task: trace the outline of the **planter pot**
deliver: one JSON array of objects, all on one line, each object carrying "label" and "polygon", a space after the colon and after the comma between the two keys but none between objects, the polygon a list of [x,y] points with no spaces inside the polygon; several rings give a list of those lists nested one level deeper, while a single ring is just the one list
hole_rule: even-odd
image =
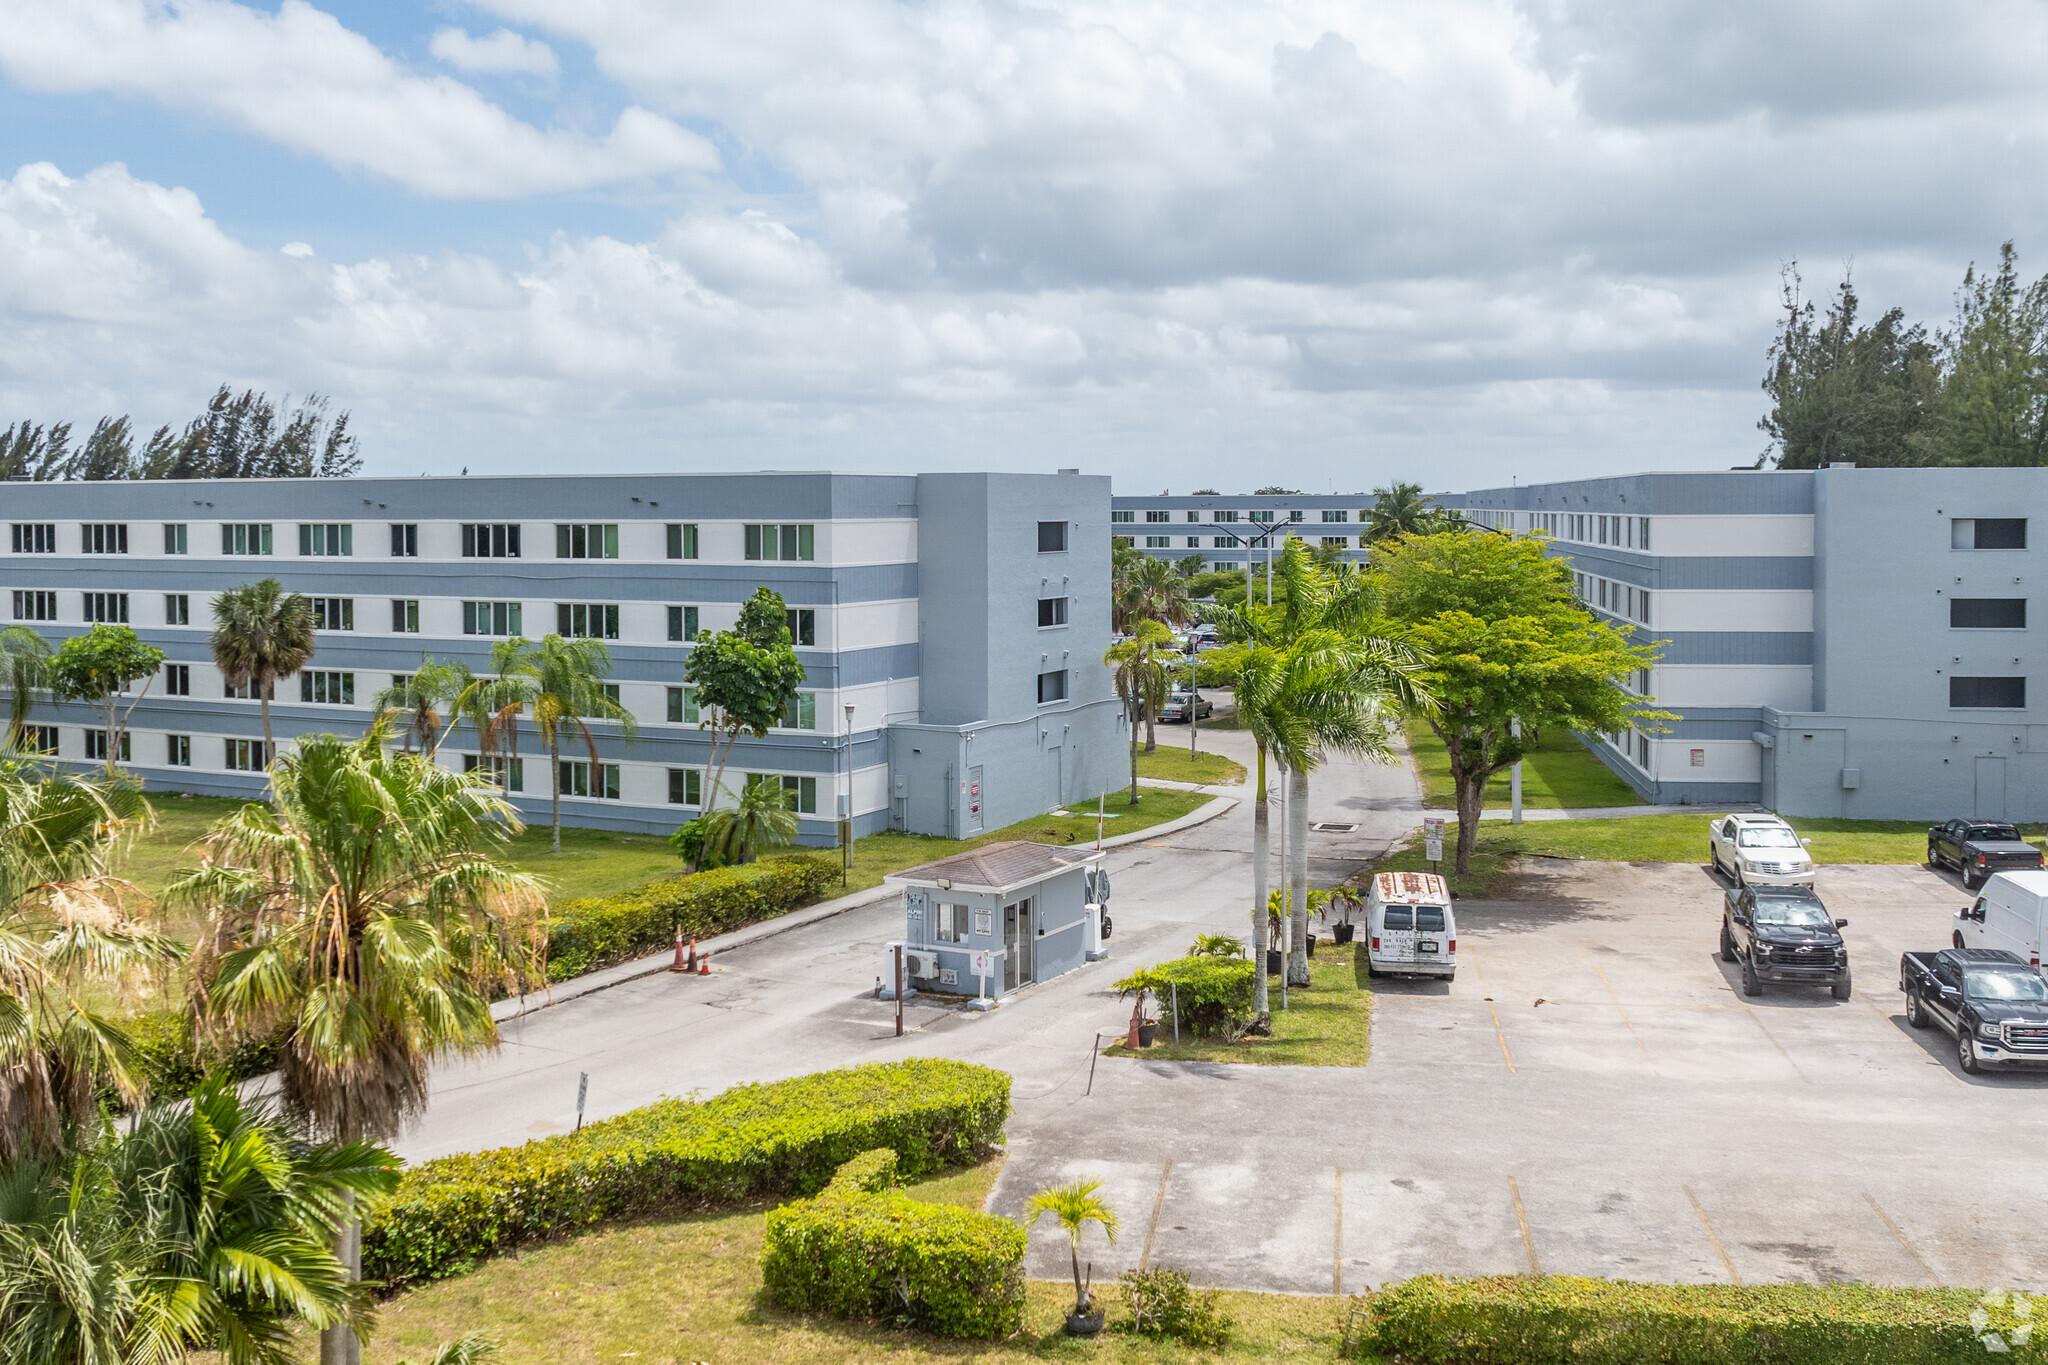
[{"label": "planter pot", "polygon": [[1344,923],[1333,926],[1334,942],[1338,944],[1347,944],[1353,942],[1354,925]]},{"label": "planter pot", "polygon": [[1307,936],[1306,941],[1306,955],[1311,958],[1313,957],[1318,937],[1312,934]]},{"label": "planter pot", "polygon": [[1267,953],[1267,963],[1266,970],[1268,976],[1279,975],[1284,971],[1284,955],[1281,951],[1269,949]]},{"label": "planter pot", "polygon": [[1087,1314],[1068,1312],[1066,1316],[1066,1330],[1069,1335],[1080,1337],[1093,1337],[1100,1333],[1104,1325],[1105,1311],[1098,1307],[1092,1307]]},{"label": "planter pot", "polygon": [[1157,1035],[1159,1027],[1157,1022],[1140,1023],[1138,1030],[1139,1041],[1141,1048],[1148,1048],[1153,1045]]}]

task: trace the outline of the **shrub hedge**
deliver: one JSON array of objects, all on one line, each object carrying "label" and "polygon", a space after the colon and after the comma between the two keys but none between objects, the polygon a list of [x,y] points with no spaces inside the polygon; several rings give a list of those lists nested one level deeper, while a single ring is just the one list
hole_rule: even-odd
[{"label": "shrub hedge", "polygon": [[899,1172],[911,1177],[982,1159],[999,1143],[1010,1106],[1008,1074],[989,1068],[948,1060],[911,1060],[824,1072],[774,1083],[738,1086],[706,1101],[668,1099],[571,1134],[488,1151],[440,1158],[408,1168],[396,1196],[367,1222],[363,1241],[364,1272],[389,1287],[447,1276],[503,1249],[627,1215],[720,1204],[748,1197],[815,1193],[852,1157],[884,1146],[895,1152]]},{"label": "shrub hedge", "polygon": [[1127,994],[1141,986],[1150,990],[1166,1027],[1170,1029],[1177,1001],[1180,1027],[1199,1036],[1216,1033],[1247,1020],[1252,1016],[1254,966],[1247,958],[1198,955],[1166,961],[1144,969],[1115,984],[1118,990]]},{"label": "shrub hedge", "polygon": [[719,868],[655,882],[611,896],[568,901],[550,907],[547,978],[559,981],[670,946],[678,929],[687,937],[706,937],[764,920],[817,901],[840,874],[836,861],[816,855],[793,854],[741,866]]},{"label": "shrub hedge", "polygon": [[151,1095],[183,1096],[191,1092],[211,1063],[237,1081],[254,1078],[275,1069],[277,1054],[276,1038],[245,1040],[215,1056],[202,1050],[193,1036],[189,1017],[182,1013],[159,1011],[121,1019],[120,1026],[136,1050]]},{"label": "shrub hedge", "polygon": [[894,1320],[940,1336],[974,1339],[1007,1337],[1022,1326],[1025,1295],[1022,1265],[1028,1237],[1021,1225],[977,1210],[922,1203],[892,1188],[895,1154],[870,1152],[847,1163],[819,1198],[786,1204],[767,1212],[762,1264],[764,1287],[770,1300],[790,1310],[866,1320]]},{"label": "shrub hedge", "polygon": [[1559,1276],[1444,1277],[1424,1274],[1372,1297],[1364,1351],[1411,1360],[1479,1365],[1631,1365],[1644,1361],[1692,1365],[1957,1365],[1986,1360],[1988,1351],[2039,1360],[2047,1353],[2013,1312],[2008,1298],[1955,1289],[1892,1288],[1860,1284],[1666,1285]]},{"label": "shrub hedge", "polygon": [[1185,1273],[1165,1266],[1149,1270],[1130,1269],[1119,1277],[1131,1321],[1120,1326],[1141,1335],[1177,1340],[1191,1346],[1222,1347],[1228,1343],[1235,1323],[1220,1307],[1217,1291],[1194,1289]]}]

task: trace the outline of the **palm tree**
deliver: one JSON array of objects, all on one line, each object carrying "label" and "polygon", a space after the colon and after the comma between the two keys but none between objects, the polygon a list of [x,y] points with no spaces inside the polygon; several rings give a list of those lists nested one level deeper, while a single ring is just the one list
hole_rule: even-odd
[{"label": "palm tree", "polygon": [[1167,561],[1120,546],[1112,561],[1112,628],[1117,634],[1131,634],[1139,620],[1150,619],[1172,625],[1186,624],[1195,615],[1186,580]]},{"label": "palm tree", "polygon": [[213,600],[214,627],[209,642],[214,661],[231,689],[251,684],[259,697],[266,760],[274,761],[276,754],[269,707],[277,680],[296,675],[315,654],[314,618],[310,600],[300,593],[285,594],[277,579],[268,578],[223,592]]},{"label": "palm tree", "polygon": [[141,1100],[145,1085],[139,1057],[118,1024],[95,1008],[94,997],[140,973],[165,966],[183,956],[179,945],[136,922],[127,912],[128,885],[109,876],[109,861],[124,837],[149,819],[149,809],[133,783],[102,777],[60,777],[27,762],[0,756],[0,1165],[26,1150],[53,1151],[94,1114],[98,1095],[105,1088],[131,1103]]},{"label": "palm tree", "polygon": [[607,693],[603,681],[610,671],[610,652],[601,640],[586,638],[570,640],[551,633],[534,646],[522,641],[509,642],[518,647],[501,651],[501,676],[524,686],[525,703],[530,709],[535,730],[549,757],[552,851],[560,854],[560,742],[565,732],[579,732],[589,750],[593,779],[601,763],[589,720],[616,722],[627,738],[637,732],[633,715]]},{"label": "palm tree", "polygon": [[1112,1206],[1098,1194],[1103,1182],[1077,1180],[1043,1189],[1029,1198],[1025,1209],[1032,1214],[1030,1226],[1035,1226],[1044,1214],[1051,1213],[1069,1238],[1076,1297],[1074,1315],[1087,1316],[1091,1306],[1089,1286],[1083,1281],[1078,1249],[1086,1224],[1092,1221],[1101,1226],[1109,1241],[1114,1245],[1121,1223]]},{"label": "palm tree", "polygon": [[[433,1355],[424,1365],[473,1365],[498,1351],[498,1344],[477,1333],[470,1333],[458,1339],[439,1343]],[[414,1365],[409,1359],[402,1359],[396,1365]]]},{"label": "palm tree", "polygon": [[51,685],[49,672],[50,648],[38,633],[25,625],[10,625],[0,629],[0,684],[9,693],[10,707],[4,742],[5,749],[17,750],[22,747],[26,724],[34,701],[39,693],[47,695]]},{"label": "palm tree", "polygon": [[[201,840],[201,866],[172,879],[166,897],[205,909],[210,921],[195,968],[196,1007],[209,1032],[278,1038],[278,1086],[282,1101],[324,1139],[344,1143],[391,1138],[426,1107],[428,1066],[437,1057],[480,1054],[498,1044],[485,987],[495,982],[516,990],[538,977],[544,942],[538,882],[492,857],[523,826],[484,774],[456,774],[422,758],[388,750],[390,720],[380,717],[359,740],[323,735],[305,737],[270,770],[270,805],[249,804],[222,820]],[[359,1350],[352,1328],[326,1328],[321,1359],[329,1365],[352,1365]],[[353,1273],[359,1269],[360,1229],[351,1225],[340,1237],[337,1254]]]},{"label": "palm tree", "polygon": [[464,663],[439,663],[424,654],[417,671],[375,694],[370,705],[379,713],[392,712],[403,718],[403,752],[411,753],[417,740],[420,753],[432,759],[458,717],[451,708],[473,683],[473,675]]},{"label": "palm tree", "polygon": [[1130,725],[1130,788],[1132,805],[1138,803],[1137,774],[1138,730],[1141,719],[1155,713],[1164,696],[1167,684],[1166,670],[1160,664],[1160,652],[1172,645],[1172,638],[1166,627],[1154,620],[1142,619],[1137,622],[1133,637],[1112,646],[1105,654],[1104,663],[1112,669],[1114,686]]},{"label": "palm tree", "polygon": [[720,808],[702,817],[703,851],[700,857],[712,866],[741,864],[754,861],[764,852],[792,845],[799,827],[794,808],[794,793],[785,790],[777,776],[756,776],[745,783],[734,807]]},{"label": "palm tree", "polygon": [[1421,485],[1397,481],[1390,486],[1374,489],[1375,503],[1367,514],[1367,527],[1362,538],[1369,543],[1376,543],[1403,535],[1425,534],[1442,529],[1446,514],[1433,500],[1423,495]]}]

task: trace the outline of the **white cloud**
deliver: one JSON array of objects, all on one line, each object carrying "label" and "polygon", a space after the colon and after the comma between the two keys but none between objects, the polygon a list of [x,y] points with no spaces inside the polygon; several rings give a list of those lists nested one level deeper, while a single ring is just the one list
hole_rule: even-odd
[{"label": "white cloud", "polygon": [[603,137],[540,129],[518,120],[451,77],[410,75],[359,34],[301,0],[284,0],[274,14],[224,0],[182,0],[174,7],[146,0],[70,0],[58,5],[0,4],[0,72],[29,90],[70,93],[101,91],[143,97],[209,117],[346,169],[362,169],[428,196],[494,198],[576,189],[648,176],[716,169],[717,152],[703,137],[640,107],[628,107]]},{"label": "white cloud", "polygon": [[558,72],[558,63],[554,53],[547,45],[502,28],[482,37],[474,37],[461,28],[449,27],[437,31],[430,41],[429,50],[434,57],[466,73],[554,77]]}]

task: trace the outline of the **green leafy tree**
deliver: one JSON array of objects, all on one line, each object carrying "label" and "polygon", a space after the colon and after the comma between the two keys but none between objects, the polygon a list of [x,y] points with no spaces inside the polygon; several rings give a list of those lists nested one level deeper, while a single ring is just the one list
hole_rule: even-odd
[{"label": "green leafy tree", "polygon": [[701,848],[698,856],[711,867],[753,862],[765,852],[793,845],[799,827],[794,807],[794,794],[784,789],[778,776],[754,776],[744,783],[733,806],[721,808],[700,818]]},{"label": "green leafy tree", "polygon": [[140,1100],[146,1085],[140,1057],[103,1002],[144,973],[162,969],[182,957],[181,946],[147,927],[129,911],[133,888],[111,875],[110,863],[126,838],[148,820],[148,809],[135,785],[102,777],[56,777],[39,765],[0,755],[0,1166],[27,1150],[56,1151],[71,1131],[91,1117],[98,1094],[109,1090],[131,1104]]},{"label": "green leafy tree", "polygon": [[[341,1143],[390,1139],[427,1107],[429,1066],[436,1058],[484,1053],[499,1042],[489,1008],[491,988],[518,990],[541,978],[544,931],[540,883],[496,860],[506,841],[522,828],[516,812],[479,774],[458,775],[424,759],[388,750],[389,721],[380,719],[358,740],[320,734],[303,738],[270,769],[270,804],[248,804],[216,824],[200,843],[203,861],[168,884],[167,898],[205,910],[210,924],[195,962],[195,995],[202,1025],[216,1036],[277,1038],[279,1096],[322,1139]],[[353,1328],[341,1323],[323,1333],[322,1362],[352,1364],[360,1350]],[[336,1253],[353,1275],[359,1271],[359,1228],[352,1223],[338,1240]]]},{"label": "green leafy tree", "polygon": [[1174,572],[1184,579],[1192,579],[1207,572],[1207,561],[1204,556],[1198,553],[1184,555],[1173,563]]},{"label": "green leafy tree", "polygon": [[225,591],[214,599],[212,608],[215,624],[208,640],[212,656],[228,688],[252,687],[258,697],[266,758],[274,761],[276,754],[270,707],[277,681],[296,675],[312,658],[315,651],[314,616],[310,601],[303,594],[285,593],[279,580],[268,578]]},{"label": "green leafy tree", "polygon": [[[130,626],[99,623],[84,634],[66,639],[48,661],[47,672],[58,699],[86,701],[105,712],[106,766],[111,774],[121,753],[121,738],[127,722],[167,657],[161,649],[143,643]],[[124,708],[120,705],[125,693],[139,679],[144,683]]]},{"label": "green leafy tree", "polygon": [[703,813],[708,816],[715,808],[732,749],[741,733],[762,739],[784,719],[806,675],[789,636],[785,599],[763,585],[743,605],[734,629],[700,635],[685,664],[684,678],[695,690],[702,728],[712,732],[712,763],[705,789]]},{"label": "green leafy tree", "polygon": [[1624,686],[1630,676],[1655,664],[1654,646],[1634,644],[1632,627],[1608,625],[1576,599],[1569,560],[1545,556],[1542,539],[1454,531],[1393,542],[1376,555],[1374,567],[1391,634],[1418,649],[1429,661],[1416,678],[1432,700],[1419,711],[1446,746],[1456,791],[1459,821],[1456,872],[1467,875],[1488,778],[1523,757],[1546,727],[1559,726],[1582,732],[1615,732],[1673,718]]},{"label": "green leafy tree", "polygon": [[1112,646],[1104,655],[1104,663],[1111,669],[1114,686],[1129,725],[1130,801],[1134,806],[1139,801],[1136,771],[1140,724],[1163,704],[1170,681],[1165,661],[1176,653],[1171,633],[1158,621],[1143,619],[1137,622],[1133,636]]},{"label": "green leafy tree", "polygon": [[587,748],[594,777],[601,762],[590,720],[615,723],[626,738],[638,732],[632,714],[607,692],[604,681],[610,671],[610,653],[602,640],[568,639],[550,633],[534,645],[518,639],[493,653],[504,679],[512,685],[478,693],[504,706],[522,702],[529,712],[537,737],[548,753],[551,802],[551,850],[560,854],[561,742],[565,735],[582,739]]},{"label": "green leafy tree", "polygon": [[1164,560],[1131,549],[1114,555],[1112,565],[1112,629],[1118,634],[1132,634],[1138,621],[1150,620],[1170,625],[1183,625],[1195,618],[1186,577]]},{"label": "green leafy tree", "polygon": [[1112,1205],[1100,1193],[1103,1182],[1076,1180],[1064,1184],[1047,1187],[1032,1195],[1025,1206],[1033,1226],[1049,1212],[1069,1239],[1076,1298],[1073,1312],[1077,1315],[1089,1314],[1092,1304],[1089,1284],[1083,1280],[1078,1248],[1087,1224],[1094,1222],[1100,1227],[1113,1245],[1120,1231],[1120,1220]]},{"label": "green leafy tree", "polygon": [[1814,469],[1835,461],[1849,461],[1868,467],[1919,463],[1937,385],[1934,348],[1920,325],[1906,325],[1902,309],[1887,309],[1874,323],[1858,324],[1861,302],[1846,271],[1824,313],[1804,294],[1796,265],[1787,266],[1782,277],[1782,316],[1769,353],[1763,386],[1771,407],[1757,425],[1769,436],[1782,469]]},{"label": "green leafy tree", "polygon": [[1940,387],[1927,446],[1932,463],[1974,466],[2038,466],[2048,462],[2048,276],[2024,286],[2020,281],[2013,242],[2002,244],[1998,270],[1981,273],[1971,266],[1957,294],[1957,313],[1950,326],[1938,335]]},{"label": "green leafy tree", "polygon": [[6,749],[17,750],[22,747],[25,730],[37,695],[48,695],[52,686],[49,670],[50,652],[48,645],[36,631],[25,625],[0,626],[0,685],[6,688],[9,698],[9,711],[4,743]]}]

